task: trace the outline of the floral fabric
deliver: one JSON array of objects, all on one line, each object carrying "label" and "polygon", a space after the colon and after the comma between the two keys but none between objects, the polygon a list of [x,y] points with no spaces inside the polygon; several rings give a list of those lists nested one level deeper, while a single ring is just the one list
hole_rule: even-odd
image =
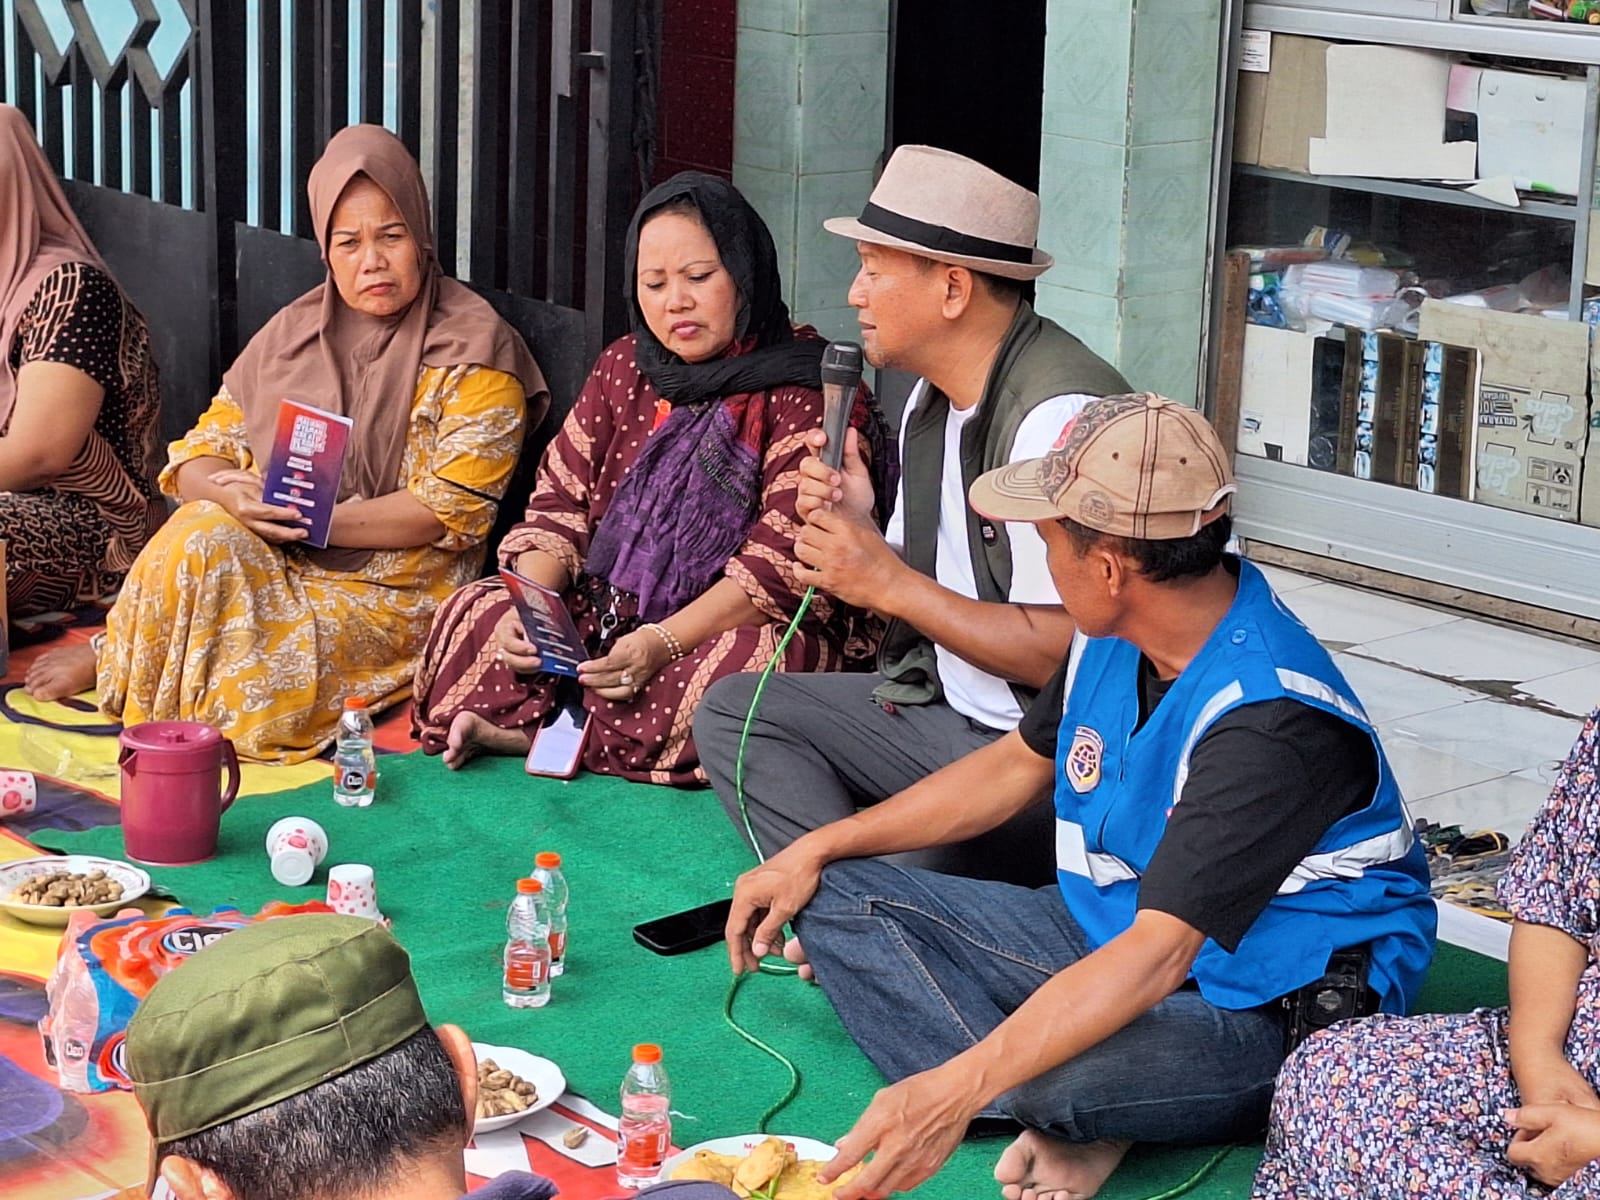
[{"label": "floral fabric", "polygon": [[[363,696],[374,712],[408,696],[415,663],[437,605],[480,573],[488,531],[520,451],[525,409],[522,385],[511,375],[477,366],[420,369],[398,483],[437,515],[446,532],[430,546],[376,551],[358,571],[322,567],[300,552],[270,546],[208,500],[180,507],[135,562],[109,619],[97,666],[101,709],[126,723],[179,718],[212,724],[233,740],[241,755],[264,761],[297,762],[314,756],[331,742],[345,697]],[[172,445],[161,487],[176,495],[176,472],[183,463],[208,455],[259,470],[240,408],[224,387],[193,431]]]},{"label": "floral fabric", "polygon": [[[1280,1074],[1266,1151],[1252,1194],[1259,1200],[1314,1200],[1371,1197],[1441,1200],[1509,1200],[1526,1197],[1600,1197],[1600,1160],[1592,1162],[1554,1191],[1534,1181],[1505,1158],[1511,1135],[1501,1112],[1522,1102],[1510,1069],[1506,1008],[1406,1018],[1380,1016],[1341,1025],[1310,1039],[1289,1058]],[[1566,1043],[1567,1060],[1600,1090],[1600,965],[1596,942],[1600,912],[1600,716],[1591,714],[1565,762],[1558,783],[1516,850],[1499,889],[1501,901],[1518,921],[1558,928],[1589,946],[1590,959],[1578,982],[1576,1012]]]}]

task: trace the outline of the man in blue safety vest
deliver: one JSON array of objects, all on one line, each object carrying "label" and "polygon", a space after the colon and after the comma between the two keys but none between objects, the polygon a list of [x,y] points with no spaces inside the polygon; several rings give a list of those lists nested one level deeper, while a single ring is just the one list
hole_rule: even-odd
[{"label": "man in blue safety vest", "polygon": [[[874,807],[810,833],[739,879],[728,929],[732,965],[742,971],[782,943],[782,925],[792,917],[814,974],[854,1038],[891,1081],[842,1140],[831,1174],[874,1154],[836,1200],[858,1200],[912,1188],[940,1168],[976,1118],[1004,1118],[1023,1127],[995,1170],[1011,1200],[1093,1196],[1133,1142],[1208,1142],[1247,1136],[1262,1127],[1285,1046],[1331,1016],[1406,1010],[1432,955],[1435,920],[1423,854],[1371,722],[1328,654],[1276,596],[1257,568],[1227,553],[1232,470],[1214,431],[1194,410],[1153,395],[1123,395],[1090,402],[1045,457],[990,470],[971,487],[972,507],[992,520],[1034,523],[1045,543],[1050,573],[1078,630],[1064,665],[1015,730]],[[872,858],[969,838],[1053,796],[1058,883],[1038,890],[941,874]]]}]

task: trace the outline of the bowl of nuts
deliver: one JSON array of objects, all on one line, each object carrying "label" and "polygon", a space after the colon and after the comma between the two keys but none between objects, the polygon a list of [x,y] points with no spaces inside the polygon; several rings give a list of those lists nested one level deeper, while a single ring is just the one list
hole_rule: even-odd
[{"label": "bowl of nuts", "polygon": [[73,913],[85,908],[105,917],[144,895],[151,888],[148,873],[125,862],[83,855],[47,855],[0,863],[0,910],[30,924],[64,927]]},{"label": "bowl of nuts", "polygon": [[514,1047],[496,1046],[473,1042],[478,1068],[478,1100],[473,1133],[488,1132],[506,1127],[550,1106],[566,1090],[566,1079],[555,1063]]}]

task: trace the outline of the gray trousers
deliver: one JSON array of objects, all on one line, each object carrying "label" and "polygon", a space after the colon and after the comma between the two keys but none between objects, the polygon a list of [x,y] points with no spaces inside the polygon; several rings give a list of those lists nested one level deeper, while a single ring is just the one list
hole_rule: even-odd
[{"label": "gray trousers", "polygon": [[[750,827],[763,854],[771,855],[806,833],[893,795],[955,760],[996,740],[1002,733],[962,716],[945,703],[883,709],[872,698],[879,674],[774,674],[763,693],[745,748],[743,782]],[[957,845],[892,857],[894,861],[960,875],[1037,886],[1054,881],[1053,805],[1046,799],[990,833]],[[759,675],[751,673],[726,677],[709,688],[695,715],[694,735],[701,762],[741,837],[749,841],[736,799],[735,772],[741,733]],[[970,797],[970,804],[984,804],[982,794]]]}]

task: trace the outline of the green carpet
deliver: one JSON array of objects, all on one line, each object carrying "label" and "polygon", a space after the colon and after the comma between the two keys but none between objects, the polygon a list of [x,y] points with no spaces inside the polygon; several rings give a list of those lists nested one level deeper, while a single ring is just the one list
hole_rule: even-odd
[{"label": "green carpet", "polygon": [[[517,1045],[557,1061],[575,1090],[612,1111],[633,1042],[659,1041],[674,1085],[677,1143],[750,1131],[788,1083],[784,1068],[737,1037],[720,1018],[729,975],[722,946],[675,958],[659,958],[633,943],[632,925],[729,894],[733,878],[750,864],[711,793],[648,787],[586,774],[572,783],[530,778],[514,759],[480,761],[459,774],[416,754],[383,757],[377,802],[365,811],[335,806],[328,783],[238,801],[224,817],[217,858],[200,866],[151,870],[152,877],[197,912],[228,904],[253,912],[268,901],[321,899],[328,865],[364,861],[375,868],[381,906],[410,954],[431,1019],[462,1025],[475,1041]],[[845,1132],[883,1081],[846,1036],[820,990],[789,977],[759,976],[743,986],[735,1012],[749,1030],[795,1060],[803,1074],[800,1096],[774,1120],[774,1131],[832,1140]],[[506,905],[537,850],[561,851],[571,884],[569,967],[543,1010],[511,1010],[499,998],[499,963]],[[295,890],[276,884],[269,871],[262,841],[272,821],[289,814],[310,816],[327,829],[331,854],[311,884]],[[1430,979],[1424,1007],[1444,1010],[1505,1002],[1504,966],[1445,946]],[[1135,1151],[1102,1194],[1108,1200],[1141,1200],[1178,1185],[1210,1157],[1211,1150]],[[964,1200],[997,1194],[990,1172],[1002,1141],[969,1142],[918,1196]],[[1254,1146],[1235,1149],[1191,1195],[1207,1200],[1247,1196],[1258,1151]],[[115,826],[78,833],[42,832],[37,839],[50,848],[122,857],[121,831]]]}]

